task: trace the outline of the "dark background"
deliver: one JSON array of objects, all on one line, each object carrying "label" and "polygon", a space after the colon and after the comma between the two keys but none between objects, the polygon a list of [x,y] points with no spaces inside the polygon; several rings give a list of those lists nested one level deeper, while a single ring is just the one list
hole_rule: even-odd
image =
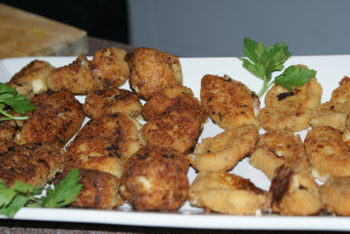
[{"label": "dark background", "polygon": [[40,0],[0,0],[0,2],[8,5],[40,15],[87,31],[88,35],[120,42],[125,43],[129,43],[128,18],[127,7],[127,0],[60,0],[56,1]]}]

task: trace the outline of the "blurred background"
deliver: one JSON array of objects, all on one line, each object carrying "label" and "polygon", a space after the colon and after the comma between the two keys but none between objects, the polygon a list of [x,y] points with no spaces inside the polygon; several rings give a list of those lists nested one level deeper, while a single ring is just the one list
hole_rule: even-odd
[{"label": "blurred background", "polygon": [[0,0],[0,2],[23,9],[65,23],[75,26],[87,31],[89,36],[93,36],[137,46],[145,46],[159,49],[182,56],[241,56],[244,36],[269,44],[284,40],[295,55],[350,54],[350,32],[348,24],[348,12],[350,8],[350,1],[346,0],[219,0],[103,0],[66,0],[54,1],[34,0],[30,1],[22,0]]}]

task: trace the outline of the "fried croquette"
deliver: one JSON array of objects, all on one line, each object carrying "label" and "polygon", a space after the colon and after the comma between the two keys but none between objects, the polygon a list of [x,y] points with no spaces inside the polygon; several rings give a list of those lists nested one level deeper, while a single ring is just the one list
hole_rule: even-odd
[{"label": "fried croquette", "polygon": [[330,101],[324,103],[314,112],[313,117],[310,121],[310,123],[313,127],[322,126],[329,126],[343,132],[350,126],[350,114],[349,116],[350,108],[350,78],[346,76],[339,82],[339,86],[333,90]]},{"label": "fried croquette", "polygon": [[349,148],[346,144],[342,139],[342,134],[340,131],[328,126],[324,126],[320,127],[314,127],[308,132],[304,141],[305,148],[307,156],[308,157],[313,169],[314,176],[319,177],[321,180],[329,176],[336,176],[341,177],[346,176],[350,176],[350,152]]},{"label": "fried croquette", "polygon": [[124,89],[113,88],[113,89],[96,90],[89,93],[86,97],[85,102],[83,105],[83,109],[86,115],[93,119],[97,118],[104,114],[113,114],[119,112],[132,117],[136,117],[140,115],[142,106],[141,102],[136,94]]},{"label": "fried croquette", "polygon": [[[118,192],[120,183],[119,179],[109,173],[103,172],[97,170],[83,169],[78,169],[80,178],[79,183],[82,184],[82,188],[79,194],[74,202],[69,206],[76,207],[88,208],[101,209],[111,209],[116,208],[123,205],[124,201]],[[63,174],[58,177],[62,178],[69,173],[71,169],[65,168]]]},{"label": "fried croquette", "polygon": [[307,173],[303,170],[299,170],[299,168],[292,168],[287,165],[284,165],[276,170],[276,174],[271,183],[270,190],[272,196],[271,201],[272,211],[278,213],[282,215],[312,215],[316,214],[321,210],[322,204],[320,198],[319,190],[318,186],[310,174]]},{"label": "fried croquette", "polygon": [[178,150],[182,153],[188,153],[192,152],[197,142],[202,130],[202,122],[198,119],[187,113],[170,112],[166,115],[162,115],[157,118],[152,119],[145,124],[142,129],[142,135],[148,145],[149,144],[158,145],[166,147],[171,147]]},{"label": "fried croquette", "polygon": [[130,84],[132,89],[142,98],[146,100],[150,99],[150,97],[164,88],[173,85],[178,84],[182,84],[182,74],[181,65],[179,60],[176,56],[151,48],[137,48],[133,53],[131,61],[131,65]]},{"label": "fried croquette", "polygon": [[129,202],[136,210],[151,210],[174,211],[180,208],[184,203],[187,200],[189,188],[189,183],[187,175],[189,165],[185,155],[174,149],[152,145],[149,145],[142,148],[128,159],[123,166],[123,174],[121,180],[120,192],[123,198]]},{"label": "fried croquette", "polygon": [[12,186],[16,180],[26,183],[28,183],[36,187],[42,187],[52,180],[58,172],[62,172],[64,165],[64,158],[59,148],[49,144],[43,143],[29,143],[29,144],[9,146],[1,150],[0,155],[1,159],[0,172],[0,177],[8,186]]},{"label": "fried croquette", "polygon": [[325,209],[329,212],[338,215],[346,216],[350,216],[350,177],[332,177],[323,184],[320,189],[321,199]]},{"label": "fried croquette", "polygon": [[255,125],[250,124],[241,126],[234,129],[225,131],[213,137],[204,138],[201,143],[197,144],[197,145],[193,153],[188,155],[189,160],[192,166],[198,171],[212,171],[229,170],[233,168],[239,161],[248,156],[252,154],[254,150],[259,138],[259,134],[258,129]]},{"label": "fried croquette", "polygon": [[124,59],[126,55],[126,51],[124,49],[120,49],[115,47],[109,47],[105,48],[102,48],[96,51],[91,61],[90,68],[94,77],[96,78],[102,88],[117,88],[121,86],[126,82],[129,77],[130,73],[128,63]]},{"label": "fried croquette", "polygon": [[14,120],[10,120],[8,121],[4,121],[0,122],[0,143],[7,142],[13,142],[17,131],[18,129],[18,127],[15,121]]},{"label": "fried croquette", "polygon": [[183,113],[183,112],[191,114],[194,118],[198,118],[204,123],[207,119],[207,115],[199,100],[196,99],[191,89],[187,87],[180,85],[175,85],[166,88],[152,96],[144,105],[141,112],[143,118],[148,121],[149,120],[157,118],[161,115],[165,115],[169,113],[174,111],[179,113]]},{"label": "fried croquette", "polygon": [[283,164],[285,164],[292,168],[299,168],[307,173],[311,172],[309,165],[308,159],[307,159],[303,143],[299,135],[295,135],[291,132],[271,131],[265,133],[261,135],[255,151],[250,157],[250,161],[251,165],[260,170],[271,180],[273,179],[276,169],[280,167]]},{"label": "fried croquette", "polygon": [[259,111],[258,117],[262,128],[269,131],[274,130],[288,130],[294,132],[309,128],[309,120],[311,119],[313,111],[320,105],[322,92],[322,88],[315,78],[311,78],[306,84],[300,87],[295,87],[293,91],[291,91],[279,85],[274,85],[267,93],[265,99],[265,107]]},{"label": "fried croquette", "polygon": [[200,99],[203,106],[211,119],[222,128],[226,130],[231,130],[242,125],[248,124],[252,124],[258,127],[259,126],[259,122],[256,117],[260,104],[259,99],[255,93],[250,90],[247,86],[240,82],[234,80],[227,76],[223,77],[211,75],[205,75],[201,81]]},{"label": "fried croquette", "polygon": [[189,201],[192,206],[201,207],[207,212],[211,211],[228,214],[243,215],[254,215],[258,210],[269,210],[269,200],[266,192],[256,187],[249,179],[245,179],[239,176],[222,171],[212,172],[207,171],[205,172],[200,172],[191,185],[189,193]]},{"label": "fried croquette", "polygon": [[71,92],[66,90],[55,92],[48,91],[38,95],[32,99],[32,103],[36,108],[28,114],[29,118],[24,123],[19,133],[15,138],[15,142],[19,144],[39,142],[47,142],[62,147],[68,142],[81,126],[85,117],[81,105]]},{"label": "fried croquette", "polygon": [[47,83],[47,79],[50,73],[54,68],[48,62],[40,60],[34,60],[28,64],[13,76],[7,84],[8,85],[17,90],[18,93],[25,95],[27,100],[31,100],[35,95],[46,91],[48,90]]},{"label": "fried croquette", "polygon": [[49,89],[53,91],[57,91],[65,89],[70,91],[75,94],[86,94],[91,91],[97,89],[101,89],[102,87],[97,80],[93,75],[90,69],[91,66],[89,61],[84,54],[81,54],[77,59],[70,64],[65,66],[59,67],[51,71],[47,79],[47,84]]},{"label": "fried croquette", "polygon": [[313,113],[312,117],[309,122],[312,127],[330,126],[331,127],[343,132],[344,131],[346,130],[347,125],[347,121],[348,111],[345,111],[350,108],[350,104],[348,108],[344,108],[344,105],[339,105],[335,106],[332,102],[326,102],[322,104],[313,112]]},{"label": "fried croquette", "polygon": [[77,134],[73,141],[69,143],[66,149],[65,155],[67,167],[74,168],[80,168],[93,169],[110,173],[120,179],[122,172],[122,165],[124,161],[139,149],[142,145],[142,141],[140,137],[139,131],[141,127],[140,123],[132,118],[120,113],[117,113],[112,115],[103,115],[96,119],[90,120],[87,123]]}]

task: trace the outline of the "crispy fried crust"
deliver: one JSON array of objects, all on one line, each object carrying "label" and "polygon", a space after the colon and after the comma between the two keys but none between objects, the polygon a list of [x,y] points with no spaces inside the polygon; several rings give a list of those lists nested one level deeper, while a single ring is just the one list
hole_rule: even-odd
[{"label": "crispy fried crust", "polygon": [[343,176],[350,176],[350,152],[349,148],[346,144],[342,139],[342,134],[340,131],[328,126],[321,127],[316,127],[311,129],[307,134],[304,142],[307,155],[312,165],[314,172],[316,172],[315,176],[319,177],[336,176],[342,177]]},{"label": "crispy fried crust", "polygon": [[12,186],[15,180],[27,183],[37,187],[43,187],[45,184],[53,179],[57,172],[61,172],[63,170],[64,162],[64,158],[59,149],[55,146],[43,143],[32,143],[28,144],[7,147],[1,150],[0,155],[1,160],[0,171],[0,177],[8,186]]},{"label": "crispy fried crust", "polygon": [[256,117],[256,114],[259,108],[260,104],[259,100],[255,93],[242,83],[234,80],[227,76],[222,77],[211,75],[205,75],[201,81],[200,99],[203,106],[211,119],[222,128],[226,130],[230,130],[245,124],[252,124],[258,127],[259,123]]},{"label": "crispy fried crust", "polygon": [[94,78],[92,73],[90,69],[90,62],[84,54],[80,54],[74,62],[68,65],[61,67],[56,68],[52,71],[47,79],[47,84],[49,89],[53,91],[57,91],[65,89],[70,91],[75,94],[86,94],[93,90],[102,88],[100,83],[99,85],[96,78]]},{"label": "crispy fried crust", "polygon": [[182,76],[181,65],[179,61],[178,57],[155,49],[149,48],[137,48],[133,53],[131,61],[131,67],[130,84],[133,90],[143,99],[147,100],[154,94],[166,87],[177,84],[182,84]]},{"label": "crispy fried crust", "polygon": [[28,100],[30,100],[37,94],[47,91],[48,88],[46,83],[49,73],[55,68],[47,62],[39,60],[34,60],[28,64],[24,67],[17,73],[13,76],[7,84],[12,87],[16,89],[19,93],[25,95]]},{"label": "crispy fried crust", "polygon": [[0,122],[0,142],[13,142],[14,140],[14,138],[18,129],[16,122],[13,120],[9,120],[11,121],[6,121]]},{"label": "crispy fried crust", "polygon": [[196,99],[191,89],[187,87],[180,85],[173,85],[175,86],[168,87],[164,89],[158,93],[152,96],[145,104],[142,108],[141,114],[146,121],[157,118],[161,115],[165,115],[171,112],[183,113],[187,113],[196,118],[200,119],[204,123],[207,119],[207,115],[199,100]]},{"label": "crispy fried crust", "polygon": [[339,215],[346,216],[350,216],[350,177],[333,177],[328,180],[323,186],[322,184],[320,191],[321,195],[321,199],[324,205],[324,208],[329,212]]},{"label": "crispy fried crust", "polygon": [[306,155],[303,143],[299,135],[295,135],[291,132],[271,131],[261,135],[256,149],[252,155],[250,159],[251,165],[260,170],[264,172],[271,181],[274,176],[275,170],[283,164],[287,164],[292,168],[299,168],[306,171],[308,173],[310,173],[309,163]]},{"label": "crispy fried crust", "polygon": [[120,193],[136,210],[153,210],[174,211],[181,207],[187,199],[189,187],[189,182],[187,176],[189,165],[185,155],[172,148],[167,148],[156,146],[145,146],[127,160],[123,167],[123,175],[121,179]]},{"label": "crispy fried crust", "polygon": [[121,177],[122,171],[122,164],[126,158],[130,157],[134,153],[141,147],[141,142],[139,133],[140,125],[137,121],[120,113],[110,115],[103,115],[96,119],[89,121],[77,134],[75,138],[67,147],[65,155],[67,162],[67,167],[92,169],[107,172],[119,178]]},{"label": "crispy fried crust", "polygon": [[265,99],[265,108],[261,109],[258,116],[261,126],[266,130],[287,130],[295,132],[307,128],[309,125],[309,121],[312,116],[313,111],[320,105],[320,103],[322,92],[322,88],[315,78],[311,78],[310,81],[303,86],[294,88],[292,92],[285,88],[279,85],[274,85],[267,93]]},{"label": "crispy fried crust", "polygon": [[[120,206],[125,202],[122,198],[119,193],[119,182],[120,182],[118,178],[108,173],[96,170],[84,169],[79,169],[80,182],[82,185],[82,189],[80,193],[75,200],[71,205],[73,207],[91,208],[98,209],[112,209]],[[65,172],[59,177],[63,178],[70,170],[65,169]]]},{"label": "crispy fried crust", "polygon": [[322,204],[320,199],[319,190],[318,186],[312,177],[307,173],[303,170],[289,168],[286,164],[277,169],[276,174],[271,183],[270,190],[272,198],[272,210],[283,215],[313,215],[318,213],[322,209]]},{"label": "crispy fried crust", "polygon": [[124,59],[126,54],[125,50],[114,47],[108,47],[106,48],[102,48],[96,51],[91,62],[91,70],[93,74],[98,80],[97,82],[104,88],[117,88],[121,86],[126,82],[129,77],[130,73],[128,63]]},{"label": "crispy fried crust", "polygon": [[178,150],[183,153],[187,153],[192,152],[196,144],[202,130],[202,122],[198,119],[187,113],[170,112],[166,115],[162,115],[157,118],[152,119],[143,126],[142,130],[142,134],[145,140],[148,144],[158,145],[166,147],[171,147]]},{"label": "crispy fried crust", "polygon": [[47,142],[63,147],[81,126],[85,116],[84,116],[81,105],[78,100],[76,100],[72,93],[68,91],[61,91],[56,93],[49,91],[38,95],[31,100],[35,108],[33,111],[29,112],[29,119],[25,121],[19,136],[17,136],[15,140],[19,144],[38,142]]},{"label": "crispy fried crust", "polygon": [[119,112],[132,117],[136,117],[140,114],[142,106],[141,102],[136,94],[124,89],[113,88],[113,89],[96,90],[89,93],[86,97],[83,107],[85,114],[91,118],[95,119],[104,114],[113,114]]},{"label": "crispy fried crust", "polygon": [[256,187],[250,180],[222,171],[216,172],[200,172],[191,185],[189,195],[189,201],[192,206],[201,207],[208,211],[213,211],[221,213],[242,215],[240,214],[256,214],[257,210],[267,210],[269,207],[269,203],[267,193]]},{"label": "crispy fried crust", "polygon": [[210,137],[202,139],[202,142],[197,145],[193,154],[189,154],[188,157],[192,166],[198,171],[212,171],[229,170],[233,168],[237,163],[245,157],[250,155],[254,150],[259,138],[259,134],[258,129],[255,125],[243,125],[243,126],[230,130],[225,131],[211,138]]}]

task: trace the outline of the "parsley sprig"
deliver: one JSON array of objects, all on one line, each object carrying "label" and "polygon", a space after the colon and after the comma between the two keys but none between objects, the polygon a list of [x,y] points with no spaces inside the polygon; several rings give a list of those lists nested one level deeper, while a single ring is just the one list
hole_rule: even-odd
[{"label": "parsley sprig", "polygon": [[15,116],[7,112],[6,109],[9,107],[13,109],[16,112],[22,115],[29,111],[33,110],[34,106],[29,102],[31,101],[26,100],[26,96],[22,94],[20,94],[13,88],[3,83],[0,83],[0,114],[4,115],[0,119],[0,121],[11,120],[23,120],[28,119],[28,116]]},{"label": "parsley sprig", "polygon": [[[79,173],[77,169],[73,169],[65,178],[59,181],[57,185],[56,184],[53,190],[51,187],[43,188],[37,188],[29,184],[17,181],[16,180],[14,184],[10,189],[0,178],[0,214],[2,214],[9,218],[13,218],[16,213],[24,206],[31,207],[39,207],[56,208],[65,206],[75,201],[80,192],[82,186],[79,182]],[[44,190],[47,194],[39,198],[39,194],[43,193]]]},{"label": "parsley sprig", "polygon": [[261,89],[258,93],[260,99],[264,94],[271,86],[275,84],[279,84],[284,87],[293,92],[293,87],[301,86],[308,82],[311,78],[315,76],[316,72],[307,68],[303,68],[296,66],[291,66],[284,70],[282,74],[276,77],[272,81],[272,74],[277,71],[281,71],[284,69],[284,65],[285,61],[289,59],[292,54],[288,50],[288,46],[282,41],[266,47],[263,42],[257,42],[249,38],[245,37],[244,42],[243,54],[248,58],[240,58],[243,62],[242,66],[254,75],[259,78],[263,80],[263,85]]}]

